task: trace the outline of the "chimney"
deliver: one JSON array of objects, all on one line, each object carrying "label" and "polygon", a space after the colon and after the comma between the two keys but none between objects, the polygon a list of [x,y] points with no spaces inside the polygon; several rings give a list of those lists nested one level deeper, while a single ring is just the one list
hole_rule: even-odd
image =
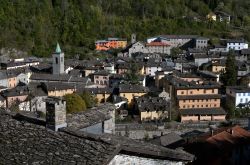
[{"label": "chimney", "polygon": [[132,34],[131,37],[131,44],[134,44],[136,41],[136,34]]},{"label": "chimney", "polygon": [[233,135],[234,133],[234,131],[232,127],[230,130],[230,134]]},{"label": "chimney", "polygon": [[214,135],[214,131],[211,127],[210,130],[211,136],[213,136]]},{"label": "chimney", "polygon": [[48,97],[46,100],[46,128],[50,129],[54,131],[58,131],[59,128],[67,127],[66,118],[66,101],[61,99],[61,98],[52,97]]}]

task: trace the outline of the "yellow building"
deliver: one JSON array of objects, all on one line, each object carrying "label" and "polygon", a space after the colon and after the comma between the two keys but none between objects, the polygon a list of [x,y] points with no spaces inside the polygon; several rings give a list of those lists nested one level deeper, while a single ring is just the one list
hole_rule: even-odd
[{"label": "yellow building", "polygon": [[119,87],[119,96],[126,98],[128,101],[128,105],[131,106],[133,105],[133,102],[134,98],[143,96],[144,95],[148,93],[148,88],[146,87],[144,87],[140,85],[135,85],[125,84],[121,84]]},{"label": "yellow building", "polygon": [[43,83],[41,84],[43,89],[47,92],[48,96],[60,97],[64,96],[68,94],[72,94],[72,93],[76,92],[76,87],[74,85],[66,83],[51,82],[49,83]]}]

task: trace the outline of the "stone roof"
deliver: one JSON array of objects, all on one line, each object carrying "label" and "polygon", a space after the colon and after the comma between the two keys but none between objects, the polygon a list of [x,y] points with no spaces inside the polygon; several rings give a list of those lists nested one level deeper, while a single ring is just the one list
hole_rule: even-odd
[{"label": "stone roof", "polygon": [[76,88],[75,84],[71,83],[67,83],[55,82],[48,82],[44,83],[41,83],[43,84],[41,85],[45,87],[47,91],[52,91],[63,90],[74,89]]},{"label": "stone roof", "polygon": [[236,93],[249,93],[250,92],[250,88],[245,86],[228,86],[227,89],[231,89],[230,90],[235,92]]},{"label": "stone roof", "polygon": [[4,91],[3,94],[4,97],[10,97],[21,96],[25,96],[29,94],[29,90],[28,86],[17,86],[17,87],[7,90]]},{"label": "stone roof", "polygon": [[150,90],[146,87],[141,86],[143,85],[138,85],[124,84],[120,84],[119,87],[119,92],[122,93],[146,93]]},{"label": "stone roof", "polygon": [[176,89],[211,89],[220,88],[220,84],[217,83],[212,81],[203,81],[203,83],[202,84],[198,84],[198,83],[193,81],[189,82],[181,79],[179,78],[177,78],[171,75],[167,75],[166,77],[165,75],[165,79],[175,86]]},{"label": "stone roof", "polygon": [[99,165],[108,164],[114,157],[116,155],[120,153],[124,153],[128,155],[139,155],[139,156],[165,160],[171,160],[179,162],[189,162],[194,160],[194,155],[188,153],[182,150],[175,150],[144,142],[130,139],[125,137],[108,134],[96,135],[81,131],[76,128],[72,127],[63,128],[58,132],[46,129],[42,123],[38,124],[39,123],[33,124],[23,118],[18,118],[15,113],[10,114],[2,110],[0,112],[0,146],[5,148],[1,152],[0,162],[6,164],[84,164]]},{"label": "stone roof", "polygon": [[170,107],[170,102],[165,99],[166,98],[154,97],[139,97],[141,98],[137,98],[136,101],[140,112],[141,110],[141,112],[148,111],[168,111]]},{"label": "stone roof", "polygon": [[[90,136],[94,139],[98,139],[110,144],[117,145],[115,146],[120,145],[121,149],[120,153],[124,153],[134,155],[136,155],[155,158],[160,158],[164,160],[173,160],[180,161],[189,162],[194,160],[194,155],[188,153],[182,150],[178,150],[168,149],[168,148],[141,141],[133,140],[123,136],[118,136],[110,134],[95,135],[84,132],[79,132],[75,133],[73,130],[73,133],[77,134],[78,136],[85,137],[90,137]],[[64,132],[72,132],[72,131],[66,128]]]},{"label": "stone roof", "polygon": [[110,110],[111,111],[115,110],[116,107],[112,104],[108,103],[104,104],[100,105],[102,106],[95,107],[82,112],[75,113],[69,114],[67,116],[67,121],[68,127],[76,128],[78,129],[82,129],[95,124],[100,123],[111,118],[110,114]]},{"label": "stone roof", "polygon": [[62,82],[73,82],[87,84],[88,82],[88,78],[80,77],[76,77],[66,74],[61,75],[45,74],[31,74],[33,75],[29,78],[32,80],[41,81],[53,81],[57,82],[55,81]]},{"label": "stone roof", "polygon": [[4,164],[84,164],[99,165],[108,164],[112,158],[116,155],[119,150],[119,145],[111,144],[105,142],[101,140],[84,137],[80,137],[74,134],[70,134],[65,132],[56,132],[48,130],[44,127],[22,121],[21,122],[14,119],[9,115],[0,112],[0,145],[2,149],[1,151],[0,162]]},{"label": "stone roof", "polygon": [[179,110],[181,115],[226,115],[226,112],[221,108],[196,108],[194,109],[185,109]]},{"label": "stone roof", "polygon": [[177,134],[173,132],[169,133],[165,135],[160,137],[160,141],[162,146],[167,146],[176,142],[183,140],[183,138]]}]

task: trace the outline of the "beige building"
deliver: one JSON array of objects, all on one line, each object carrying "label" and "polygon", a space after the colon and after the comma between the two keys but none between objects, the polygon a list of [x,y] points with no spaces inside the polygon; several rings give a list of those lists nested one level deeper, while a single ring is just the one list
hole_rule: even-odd
[{"label": "beige building", "polygon": [[167,77],[166,89],[168,89],[172,88],[173,97],[175,98],[176,105],[178,109],[181,119],[182,122],[191,121],[199,121],[206,120],[204,121],[217,120],[225,120],[226,115],[225,111],[221,108],[220,102],[221,100],[221,96],[219,92],[220,85],[214,82],[204,82],[201,84],[194,82],[189,82],[172,76],[168,76],[170,77]]},{"label": "beige building", "polygon": [[68,94],[72,94],[72,93],[76,92],[76,87],[72,84],[62,83],[52,82],[48,83],[42,83],[42,86],[44,90],[48,95],[49,96],[60,97],[64,96]]},{"label": "beige building", "polygon": [[128,101],[128,105],[131,106],[134,104],[134,98],[143,96],[144,95],[148,93],[148,88],[146,87],[144,87],[140,85],[135,85],[125,84],[121,84],[119,87],[119,96],[126,98]]}]

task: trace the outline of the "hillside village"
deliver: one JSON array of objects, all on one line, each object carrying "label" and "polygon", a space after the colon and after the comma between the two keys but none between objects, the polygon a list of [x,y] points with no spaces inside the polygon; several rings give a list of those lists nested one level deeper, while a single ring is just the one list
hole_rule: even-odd
[{"label": "hillside village", "polygon": [[[108,56],[102,59],[98,58],[88,60],[66,59],[62,48],[58,42],[55,51],[51,50],[51,58],[46,59],[33,57],[18,58],[14,59],[2,54],[1,59],[0,86],[1,91],[0,96],[1,109],[6,112],[20,115],[17,119],[21,116],[22,120],[29,118],[34,121],[45,124],[47,128],[57,131],[63,130],[66,134],[71,133],[70,129],[77,129],[95,135],[106,133],[114,139],[118,136],[149,141],[154,144],[175,149],[181,146],[196,156],[195,144],[197,139],[204,139],[203,135],[206,134],[205,143],[220,143],[215,140],[217,136],[227,139],[223,134],[229,134],[234,138],[232,131],[239,132],[246,138],[250,138],[250,133],[231,123],[237,119],[246,119],[250,112],[250,78],[250,65],[249,61],[250,51],[247,41],[241,38],[237,39],[221,39],[219,45],[211,45],[208,38],[195,35],[161,35],[149,37],[146,41],[136,41],[136,34],[131,34],[131,42],[126,39],[112,38],[96,41],[96,50],[100,52],[120,48],[119,52],[114,56]],[[194,136],[185,135],[200,128],[205,128]],[[175,159],[185,162],[193,161],[193,157],[189,159]],[[116,161],[121,161],[125,155],[119,155]],[[239,158],[234,158],[236,162],[245,156],[240,154]],[[217,159],[218,155],[208,155]],[[207,136],[207,132],[212,132],[211,136]],[[231,75],[227,76],[228,71],[232,71]],[[183,141],[190,139],[188,144]],[[237,148],[233,141],[231,145]],[[218,148],[208,148],[212,151]],[[153,153],[143,153],[152,156]],[[235,150],[228,150],[229,154]],[[204,155],[197,159],[202,160]],[[125,151],[130,151],[128,146]],[[176,126],[170,126],[173,122]],[[247,126],[243,123],[242,127]]]}]

